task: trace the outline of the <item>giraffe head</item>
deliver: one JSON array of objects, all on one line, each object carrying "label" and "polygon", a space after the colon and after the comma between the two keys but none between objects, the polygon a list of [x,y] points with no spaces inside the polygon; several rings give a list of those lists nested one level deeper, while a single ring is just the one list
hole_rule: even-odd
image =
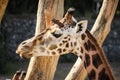
[{"label": "giraffe head", "polygon": [[[29,58],[33,56],[49,56],[58,55],[65,54],[69,52],[72,52],[74,48],[77,44],[77,41],[76,40],[78,35],[80,36],[82,34],[86,31],[87,24],[87,20],[83,20],[85,21],[81,21],[75,24],[77,25],[73,26],[67,24],[67,25],[58,21],[57,23],[55,22],[57,24],[52,25],[51,28],[47,29],[46,29],[41,33],[40,34],[33,37],[29,39],[24,41],[19,45],[17,51],[16,49],[16,53],[17,53],[22,57]],[[62,26],[58,24],[62,24],[64,26]]]},{"label": "giraffe head", "polygon": [[[37,35],[29,39],[22,42],[18,47],[16,51],[16,53],[20,55],[22,57],[31,58],[29,57],[36,56],[48,56],[64,54],[68,52],[72,51],[72,47],[70,47],[70,42],[75,42],[75,40],[72,41],[72,38],[77,36],[78,33],[79,35],[85,32],[87,25],[87,20],[82,21],[78,22],[76,21],[72,15],[74,10],[75,9],[69,8],[63,19],[59,21],[59,20],[52,19],[54,20],[52,20],[53,24],[48,28],[44,30],[44,31]],[[73,24],[73,23],[75,23],[74,27]],[[67,48],[67,49],[65,48],[66,46]]]}]

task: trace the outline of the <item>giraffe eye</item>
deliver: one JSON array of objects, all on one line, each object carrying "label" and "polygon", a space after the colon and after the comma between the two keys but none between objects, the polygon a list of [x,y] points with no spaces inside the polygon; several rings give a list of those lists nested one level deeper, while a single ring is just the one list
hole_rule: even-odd
[{"label": "giraffe eye", "polygon": [[52,35],[57,38],[58,38],[63,34],[58,34],[54,32],[53,31]]}]

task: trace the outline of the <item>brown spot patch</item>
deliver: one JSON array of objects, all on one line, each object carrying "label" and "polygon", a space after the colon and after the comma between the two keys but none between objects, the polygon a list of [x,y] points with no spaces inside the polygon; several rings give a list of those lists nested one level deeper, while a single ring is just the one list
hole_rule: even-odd
[{"label": "brown spot patch", "polygon": [[98,80],[110,80],[109,76],[105,73],[105,69],[103,68],[101,72],[99,74]]},{"label": "brown spot patch", "polygon": [[80,55],[81,60],[82,60],[82,56]]},{"label": "brown spot patch", "polygon": [[67,42],[66,40],[61,41],[63,42],[63,44]]},{"label": "brown spot patch", "polygon": [[63,49],[63,52],[67,51],[65,50],[67,49]]},{"label": "brown spot patch", "polygon": [[96,47],[92,44],[90,40],[88,40],[88,41],[84,43],[84,46],[87,51],[91,50],[94,51],[92,50],[96,51]]},{"label": "brown spot patch", "polygon": [[87,68],[90,64],[90,57],[86,52],[85,54],[86,66]]},{"label": "brown spot patch", "polygon": [[96,76],[95,70],[92,69],[88,75],[89,79],[91,80],[95,80]]},{"label": "brown spot patch", "polygon": [[78,43],[74,42],[74,46],[78,45],[76,44]]},{"label": "brown spot patch", "polygon": [[81,46],[81,53],[83,53],[83,48]]},{"label": "brown spot patch", "polygon": [[98,68],[102,63],[100,56],[99,56],[97,52],[96,54],[92,56],[92,62],[95,68]]},{"label": "brown spot patch", "polygon": [[82,40],[84,40],[86,36],[85,34],[82,34],[81,37]]},{"label": "brown spot patch", "polygon": [[49,53],[49,51],[46,52]]},{"label": "brown spot patch", "polygon": [[70,37],[70,35],[67,36]]},{"label": "brown spot patch", "polygon": [[43,36],[42,35],[38,35],[37,38],[37,40],[41,41]]},{"label": "brown spot patch", "polygon": [[59,46],[62,46],[62,43],[60,43]]},{"label": "brown spot patch", "polygon": [[68,39],[70,42],[70,37]]},{"label": "brown spot patch", "polygon": [[58,50],[57,48],[58,53],[60,54],[62,51],[63,50],[59,48]]},{"label": "brown spot patch", "polygon": [[96,52],[96,49],[94,45],[92,44],[90,40],[88,40],[88,46],[91,50],[95,50]]},{"label": "brown spot patch", "polygon": [[43,52],[45,52],[45,48],[44,47],[40,47],[40,51]]},{"label": "brown spot patch", "polygon": [[52,50],[57,48],[57,45],[54,45],[54,44],[50,46],[49,49]]},{"label": "brown spot patch", "polygon": [[77,55],[77,52],[75,50],[74,54]]},{"label": "brown spot patch", "polygon": [[69,47],[69,43],[66,43],[66,47]]},{"label": "brown spot patch", "polygon": [[73,47],[72,41],[71,43],[71,47]]},{"label": "brown spot patch", "polygon": [[43,40],[38,38],[38,39],[34,41],[34,44],[40,44],[42,45],[46,42]]},{"label": "brown spot patch", "polygon": [[54,55],[57,53],[53,52],[51,53]]},{"label": "brown spot patch", "polygon": [[86,62],[84,60],[84,66],[86,69],[87,65],[86,67]]},{"label": "brown spot patch", "polygon": [[84,46],[87,51],[91,50],[90,49],[87,43],[85,41]]},{"label": "brown spot patch", "polygon": [[67,39],[69,37],[64,37],[64,39]]}]

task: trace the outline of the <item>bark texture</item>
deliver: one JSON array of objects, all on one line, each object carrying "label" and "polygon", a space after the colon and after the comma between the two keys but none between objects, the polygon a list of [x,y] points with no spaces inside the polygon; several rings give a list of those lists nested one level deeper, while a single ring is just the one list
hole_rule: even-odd
[{"label": "bark texture", "polygon": [[2,19],[6,9],[8,2],[8,0],[0,0],[0,23]]},{"label": "bark texture", "polygon": [[97,18],[95,22],[91,31],[91,32],[97,40],[100,46],[102,46],[103,43],[110,31],[111,27],[111,23],[113,19],[115,13],[118,3],[119,0],[103,0],[103,3],[101,9]]},{"label": "bark texture", "polygon": [[[103,3],[98,16],[91,31],[91,32],[93,35],[97,40],[100,46],[102,46],[103,43],[105,39],[109,33],[110,31],[111,21],[112,21],[117,7],[118,3],[119,0],[103,0]],[[76,62],[73,66],[71,70],[65,79],[66,80],[84,80],[86,78],[87,74],[83,65],[84,65],[79,58],[78,58]]]},{"label": "bark texture", "polygon": [[[27,73],[25,80],[53,80],[56,69],[57,64],[58,62],[59,56],[55,56],[49,57],[45,56],[47,57],[32,57],[30,61]],[[42,31],[47,27],[51,25],[50,21],[54,18],[59,19],[61,19],[63,17],[63,13],[64,7],[63,9],[64,0],[39,0],[37,15],[37,19],[36,28],[35,35],[39,34]]]}]

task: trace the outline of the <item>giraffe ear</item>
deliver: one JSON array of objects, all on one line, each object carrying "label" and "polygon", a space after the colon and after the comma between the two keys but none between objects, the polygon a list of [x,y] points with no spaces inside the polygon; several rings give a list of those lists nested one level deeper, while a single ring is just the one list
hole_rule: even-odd
[{"label": "giraffe ear", "polygon": [[85,32],[87,28],[88,20],[81,20],[83,21],[79,21],[76,25],[75,29],[76,33],[81,33],[81,34]]}]

